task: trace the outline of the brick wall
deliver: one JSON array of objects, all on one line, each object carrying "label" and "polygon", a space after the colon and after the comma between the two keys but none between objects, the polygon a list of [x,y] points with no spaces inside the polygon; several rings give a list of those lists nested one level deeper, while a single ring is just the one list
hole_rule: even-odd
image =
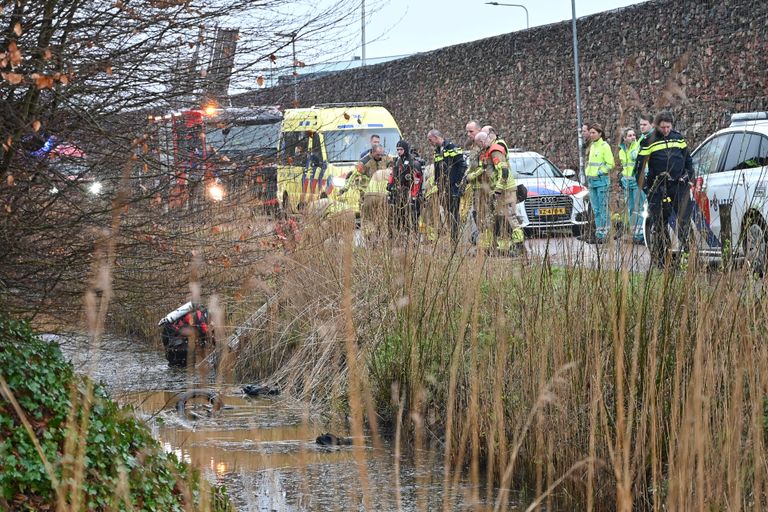
[{"label": "brick wall", "polygon": [[[644,110],[653,113],[669,107],[677,117],[677,127],[695,145],[713,131],[727,124],[731,111],[768,110],[768,0],[654,0],[641,4],[579,19],[578,28],[583,120],[600,122],[606,129],[610,144],[617,146],[621,126],[636,124],[637,115]],[[453,141],[464,144],[464,124],[472,118],[496,126],[511,146],[523,147],[543,153],[563,168],[578,166],[571,23],[568,21],[436,50],[395,61],[298,82],[298,94],[301,107],[323,102],[381,100],[394,115],[407,139],[423,151],[427,150],[426,132],[433,127],[441,130]],[[236,104],[291,104],[294,95],[291,86],[256,91],[233,99]]]}]

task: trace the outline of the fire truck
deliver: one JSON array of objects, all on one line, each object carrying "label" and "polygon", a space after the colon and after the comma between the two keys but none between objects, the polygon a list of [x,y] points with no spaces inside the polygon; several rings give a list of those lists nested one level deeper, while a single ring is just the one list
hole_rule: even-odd
[{"label": "fire truck", "polygon": [[257,203],[267,208],[277,207],[277,192],[276,151],[283,114],[278,106],[257,106],[259,107],[221,108],[209,107],[171,112],[165,115],[149,117],[151,149],[159,164],[160,170],[158,177],[161,182],[159,188],[170,206],[181,206],[204,197],[220,202],[227,194],[248,192]]}]

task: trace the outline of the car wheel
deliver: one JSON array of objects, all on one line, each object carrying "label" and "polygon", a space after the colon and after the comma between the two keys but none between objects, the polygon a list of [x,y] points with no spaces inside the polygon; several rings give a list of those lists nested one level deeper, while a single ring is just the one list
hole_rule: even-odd
[{"label": "car wheel", "polygon": [[768,253],[768,231],[765,224],[760,217],[748,219],[745,223],[745,227],[743,233],[743,247],[745,264],[757,275],[761,277],[764,275],[766,267],[766,257]]}]

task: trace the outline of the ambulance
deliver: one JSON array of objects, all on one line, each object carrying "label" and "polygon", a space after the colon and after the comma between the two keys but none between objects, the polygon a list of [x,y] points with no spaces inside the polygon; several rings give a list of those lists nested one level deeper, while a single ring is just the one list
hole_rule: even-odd
[{"label": "ambulance", "polygon": [[380,103],[347,103],[319,104],[308,108],[288,109],[284,112],[277,154],[278,158],[277,176],[278,196],[284,210],[288,212],[300,211],[311,202],[324,196],[347,205],[355,211],[359,212],[360,193],[356,188],[347,183],[347,178],[369,148],[371,136],[377,134],[388,155],[394,155],[396,146],[401,137],[401,133],[392,115]]}]

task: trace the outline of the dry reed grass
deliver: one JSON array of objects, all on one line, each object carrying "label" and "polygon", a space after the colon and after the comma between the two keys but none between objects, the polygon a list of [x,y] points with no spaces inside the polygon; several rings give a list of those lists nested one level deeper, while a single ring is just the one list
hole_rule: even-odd
[{"label": "dry reed grass", "polygon": [[[704,510],[761,510],[766,504],[766,477],[764,400],[768,391],[768,352],[763,343],[767,320],[762,284],[744,271],[714,273],[691,264],[687,270],[633,274],[627,271],[553,267],[545,262],[524,267],[508,260],[464,257],[443,241],[421,247],[403,240],[352,250],[350,229],[337,237],[291,255],[293,268],[282,276],[278,302],[266,330],[253,333],[235,365],[244,376],[254,367],[275,370],[275,378],[300,395],[351,414],[353,432],[359,434],[362,427],[383,424],[394,432],[398,455],[411,450],[418,464],[427,464],[442,452],[445,491],[467,477],[474,487],[469,502],[505,511],[515,499],[536,507],[600,510]],[[445,492],[444,511],[456,506]],[[509,493],[511,488],[525,489],[523,495]]]}]

